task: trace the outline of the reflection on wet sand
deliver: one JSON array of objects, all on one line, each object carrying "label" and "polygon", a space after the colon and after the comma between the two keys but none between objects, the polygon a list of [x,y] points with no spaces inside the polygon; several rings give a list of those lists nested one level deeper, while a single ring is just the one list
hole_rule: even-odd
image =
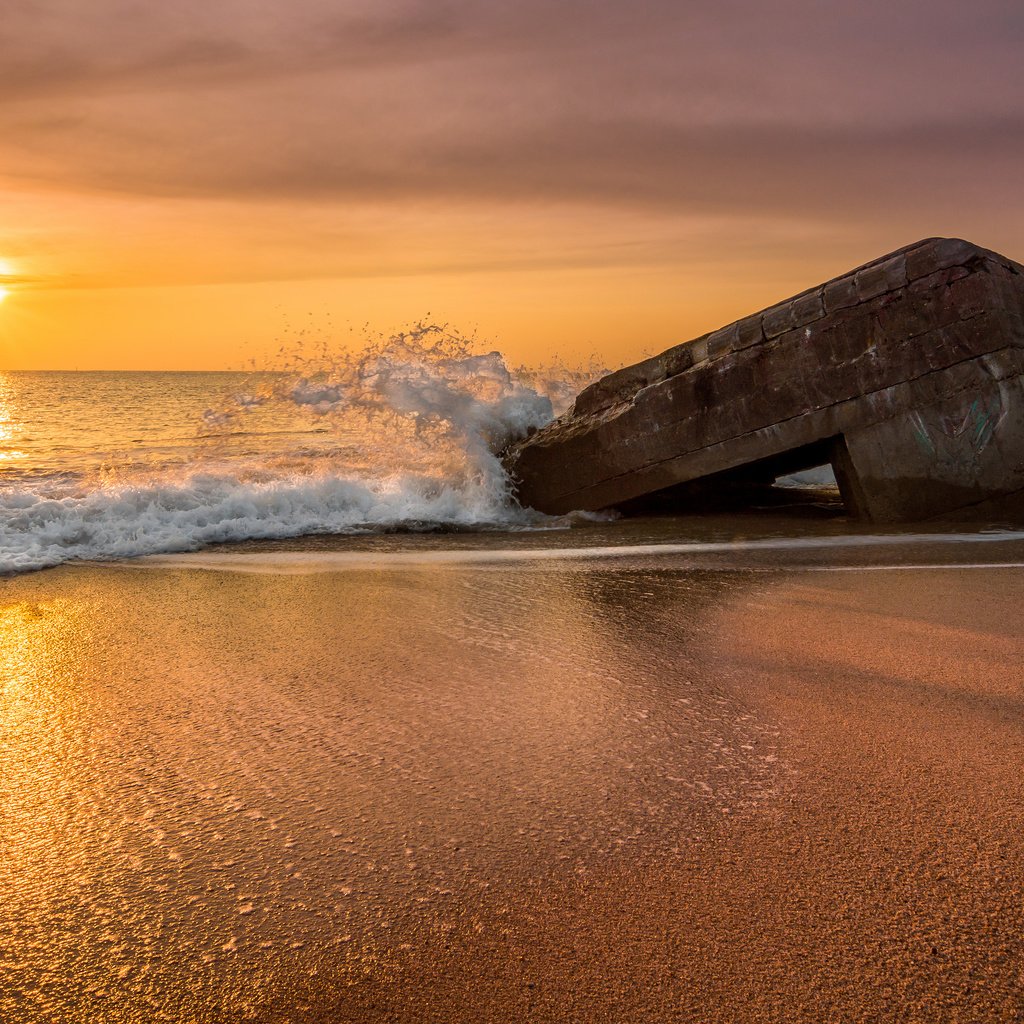
[{"label": "reflection on wet sand", "polygon": [[[149,1019],[261,1014],[285,991],[340,992],[360,978],[424,975],[453,940],[496,928],[514,942],[516,920],[553,882],[572,891],[610,858],[671,857],[724,808],[763,798],[772,785],[764,760],[772,730],[733,704],[720,688],[698,684],[684,635],[713,594],[682,578],[509,574],[453,570],[288,577],[82,570],[13,584],[24,592],[74,591],[78,600],[7,606],[5,720],[20,719],[7,738],[4,803],[14,844],[3,931],[19,948],[15,1011],[61,1019],[132,1019],[142,1006]],[[666,673],[666,641],[675,664]]]},{"label": "reflection on wet sand", "polygon": [[[776,836],[794,842],[793,811],[831,784],[804,719],[832,738],[829,707],[851,722],[860,671],[884,676],[886,654],[863,610],[876,583],[770,574],[706,573],[619,558],[614,566],[438,566],[287,575],[81,567],[12,581],[2,607],[3,860],[0,864],[0,1016],[5,1022],[576,1019],[610,1020],[734,1019],[737,1006],[758,1017],[749,987],[770,984],[792,949],[765,946],[775,910],[799,891],[814,898],[797,853],[791,879]],[[982,636],[956,605],[920,598],[916,631],[891,616],[877,633],[902,629],[917,648],[937,639],[946,654]],[[1005,663],[1022,654],[1021,638],[998,619],[984,669],[1009,700]],[[793,971],[807,1013],[845,991],[842,977]],[[891,712],[935,699],[897,672],[887,686]],[[870,805],[857,753],[873,742],[863,721],[844,767]],[[823,856],[837,844],[824,819],[807,834]],[[912,790],[916,738],[899,756]],[[1020,746],[1019,722],[1002,722],[1004,747]],[[846,627],[845,659],[829,653],[829,638]],[[997,585],[1019,591],[1016,574],[1004,572]],[[971,691],[980,662],[965,670],[963,686]],[[856,932],[830,932],[836,949]]]}]

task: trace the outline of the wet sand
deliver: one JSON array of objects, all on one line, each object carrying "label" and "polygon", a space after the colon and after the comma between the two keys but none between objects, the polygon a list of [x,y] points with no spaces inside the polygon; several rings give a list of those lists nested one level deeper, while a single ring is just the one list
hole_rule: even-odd
[{"label": "wet sand", "polygon": [[253,572],[74,566],[5,582],[0,607],[0,1019],[7,1022],[466,1021],[1022,1021],[1024,1013],[1024,571],[1017,568],[820,571],[696,569],[681,556],[637,556],[608,560],[341,566]]}]

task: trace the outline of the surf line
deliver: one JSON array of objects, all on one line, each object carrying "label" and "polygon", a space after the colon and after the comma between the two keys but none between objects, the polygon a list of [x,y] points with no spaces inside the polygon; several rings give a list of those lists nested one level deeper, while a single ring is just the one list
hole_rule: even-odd
[{"label": "surf line", "polygon": [[[408,551],[320,551],[228,552],[205,551],[152,555],[126,560],[90,564],[148,569],[198,569],[224,572],[305,574],[357,569],[387,570],[446,565],[494,565],[512,563],[552,563],[767,551],[800,551],[912,546],[1024,542],[1024,533],[1017,532],[977,534],[900,534],[807,538],[775,538],[730,542],[699,542],[583,547],[555,547]],[[713,564],[693,564],[687,568],[714,570],[876,571],[884,569],[1022,568],[1024,563],[1014,561],[990,562],[924,563],[887,563],[883,565],[828,565],[717,566]]]}]

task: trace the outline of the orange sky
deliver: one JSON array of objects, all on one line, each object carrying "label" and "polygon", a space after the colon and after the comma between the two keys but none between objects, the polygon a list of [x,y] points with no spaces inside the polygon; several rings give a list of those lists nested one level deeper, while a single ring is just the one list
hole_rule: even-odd
[{"label": "orange sky", "polygon": [[613,365],[684,340],[907,242],[933,234],[959,235],[1024,258],[1024,110],[1024,8],[1016,1],[872,0],[842,6],[809,0],[621,3],[608,0],[504,3],[428,0],[227,0],[156,5],[138,0],[13,0],[0,25],[0,236],[0,368],[222,368],[263,361],[300,331],[345,340],[365,322],[382,331],[428,315],[474,331],[521,361],[590,356]]}]

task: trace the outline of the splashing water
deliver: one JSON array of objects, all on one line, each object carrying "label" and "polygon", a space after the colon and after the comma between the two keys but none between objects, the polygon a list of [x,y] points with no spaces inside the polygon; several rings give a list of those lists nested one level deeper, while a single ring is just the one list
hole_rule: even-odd
[{"label": "splashing water", "polygon": [[[215,542],[294,537],[307,534],[436,529],[520,529],[558,525],[554,520],[518,506],[497,453],[560,413],[597,371],[510,369],[500,352],[479,352],[474,341],[437,324],[418,324],[403,333],[371,342],[357,352],[293,354],[286,368],[226,378],[211,374],[153,375],[7,375],[8,438],[0,437],[0,573],[48,567],[72,559],[93,559],[190,550]],[[38,437],[31,434],[48,418],[53,421]],[[3,462],[4,451],[20,457]]]}]

